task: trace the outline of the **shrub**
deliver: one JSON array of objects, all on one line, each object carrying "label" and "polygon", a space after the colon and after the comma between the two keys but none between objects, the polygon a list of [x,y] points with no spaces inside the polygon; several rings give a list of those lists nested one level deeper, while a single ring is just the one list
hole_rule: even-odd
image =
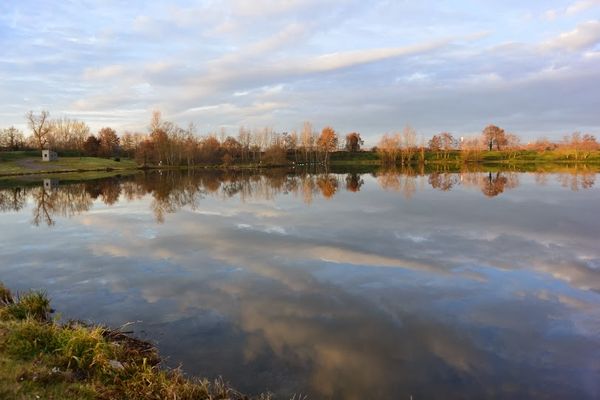
[{"label": "shrub", "polygon": [[21,359],[30,359],[41,353],[46,354],[55,352],[60,346],[60,330],[56,325],[43,323],[32,319],[28,319],[18,322],[14,322],[9,325],[9,329],[4,346],[7,352]]},{"label": "shrub", "polygon": [[116,357],[115,347],[107,342],[103,336],[103,329],[98,327],[92,328],[79,325],[72,326],[74,327],[65,328],[61,331],[60,338],[61,345],[60,352],[60,357],[67,368],[75,368],[90,373],[96,371],[103,371],[109,368],[109,361]]}]

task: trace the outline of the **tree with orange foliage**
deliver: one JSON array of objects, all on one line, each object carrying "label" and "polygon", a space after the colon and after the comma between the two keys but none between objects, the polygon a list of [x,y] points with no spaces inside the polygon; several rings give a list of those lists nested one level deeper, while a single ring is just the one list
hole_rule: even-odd
[{"label": "tree with orange foliage", "polygon": [[329,199],[333,197],[337,191],[338,187],[338,183],[337,179],[333,176],[326,174],[318,177],[316,183],[321,192],[325,199]]},{"label": "tree with orange foliage", "polygon": [[505,131],[497,126],[493,125],[488,125],[483,131],[483,135],[488,145],[489,152],[493,149],[494,145],[497,150],[501,150],[501,146],[506,145],[506,136]]},{"label": "tree with orange foliage", "polygon": [[347,134],[345,140],[346,141],[345,146],[346,150],[350,152],[356,152],[360,151],[361,147],[364,143],[359,133],[355,132],[354,132]]},{"label": "tree with orange foliage", "polygon": [[100,144],[99,155],[103,157],[110,157],[116,154],[119,150],[120,140],[117,135],[115,130],[109,127],[103,127],[98,133],[98,137]]},{"label": "tree with orange foliage", "polygon": [[320,136],[317,142],[318,147],[324,154],[324,162],[327,164],[329,160],[329,153],[333,151],[337,148],[338,140],[337,134],[333,128],[327,125],[322,131]]},{"label": "tree with orange foliage", "polygon": [[400,138],[398,134],[392,135],[385,133],[379,142],[377,147],[377,151],[382,160],[384,164],[389,165],[395,165],[397,160],[398,155],[400,150]]}]

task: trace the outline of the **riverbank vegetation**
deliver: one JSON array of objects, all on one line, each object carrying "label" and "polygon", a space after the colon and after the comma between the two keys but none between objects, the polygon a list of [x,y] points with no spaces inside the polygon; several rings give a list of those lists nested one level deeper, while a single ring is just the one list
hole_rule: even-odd
[{"label": "riverbank vegetation", "polygon": [[[46,110],[38,114],[30,112],[25,116],[31,134],[27,138],[24,133],[13,127],[0,130],[0,170],[0,174],[36,173],[60,170],[89,170],[107,168],[119,169],[212,166],[250,168],[271,166],[342,165],[358,164],[369,165],[399,165],[465,163],[573,162],[600,163],[600,145],[592,134],[574,132],[555,142],[543,138],[523,144],[519,136],[494,125],[486,126],[479,135],[465,136],[444,132],[434,135],[428,140],[408,125],[402,131],[383,134],[376,146],[366,149],[359,132],[341,134],[329,125],[317,131],[310,122],[305,122],[300,130],[278,132],[271,128],[252,129],[240,127],[235,134],[223,130],[202,135],[191,123],[186,129],[164,119],[158,111],[153,113],[147,132],[122,132],[120,136],[114,129],[105,126],[94,135],[84,122],[66,118],[52,119]],[[58,151],[61,156],[57,162],[45,163],[40,160],[39,150],[48,148]]]},{"label": "riverbank vegetation", "polygon": [[[170,399],[174,400],[197,399],[247,399],[248,397],[232,389],[221,380],[211,382],[205,379],[188,378],[179,370],[169,370],[161,367],[161,361],[156,349],[149,343],[133,338],[120,331],[73,321],[62,324],[53,319],[48,297],[44,292],[35,291],[14,295],[0,281],[0,399],[29,399],[33,398],[54,399]],[[257,399],[268,399],[268,395],[259,395]]]}]

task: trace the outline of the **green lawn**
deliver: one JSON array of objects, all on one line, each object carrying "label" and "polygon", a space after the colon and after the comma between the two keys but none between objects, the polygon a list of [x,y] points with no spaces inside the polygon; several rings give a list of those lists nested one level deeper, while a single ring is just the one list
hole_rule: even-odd
[{"label": "green lawn", "polygon": [[132,160],[124,159],[117,161],[110,159],[91,157],[59,157],[58,161],[48,162],[41,161],[41,156],[36,152],[0,152],[0,175],[33,174],[38,174],[55,173],[63,171],[79,171],[109,169],[121,170],[137,168],[137,164]]}]

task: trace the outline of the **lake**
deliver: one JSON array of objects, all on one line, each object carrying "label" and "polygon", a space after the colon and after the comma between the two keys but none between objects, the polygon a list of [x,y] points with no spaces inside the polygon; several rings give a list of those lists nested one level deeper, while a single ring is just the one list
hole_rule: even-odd
[{"label": "lake", "polygon": [[62,318],[80,319],[133,330],[137,336],[156,343],[170,366],[182,365],[185,372],[214,379],[221,376],[237,389],[249,393],[271,391],[283,399],[298,393],[313,399],[424,398],[600,398],[600,185],[597,168],[579,167],[535,168],[534,173],[472,167],[461,171],[402,171],[307,173],[273,170],[260,174],[245,172],[164,171],[75,183],[52,180],[0,188],[0,280],[15,290],[46,289]]}]

